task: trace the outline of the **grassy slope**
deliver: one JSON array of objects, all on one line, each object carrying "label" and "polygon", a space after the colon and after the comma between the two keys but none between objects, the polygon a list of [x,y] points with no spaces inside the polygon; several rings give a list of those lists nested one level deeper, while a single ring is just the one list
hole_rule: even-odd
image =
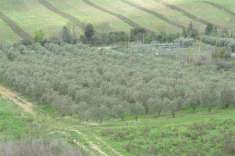
[{"label": "grassy slope", "polygon": [[[105,31],[105,32],[114,30],[115,31],[126,31],[130,29],[130,26],[122,22],[118,19],[110,15],[96,9],[88,5],[81,0],[72,0],[68,1],[60,0],[53,1],[55,0],[49,0],[49,2],[59,9],[76,17],[80,19],[82,22],[87,23],[92,23],[97,26],[100,31]],[[99,29],[99,28],[103,28],[101,29]]]},{"label": "grassy slope", "polygon": [[12,139],[19,138],[26,135],[29,130],[28,124],[29,122],[30,117],[21,112],[21,110],[15,107],[15,105],[0,98],[0,139]]},{"label": "grassy slope", "polygon": [[[36,30],[42,29],[50,34],[57,32],[59,28],[68,23],[68,21],[39,4],[37,0],[2,0],[0,3],[0,10],[14,21],[27,32],[33,34]],[[117,18],[96,9],[86,4],[81,0],[72,0],[68,1],[62,0],[48,0],[57,8],[78,18],[83,22],[87,23],[89,22],[95,24],[98,28],[99,31],[113,31],[111,30],[129,31],[130,27]],[[107,0],[94,0],[92,2],[131,19],[137,23],[147,28],[157,31],[179,31],[181,30],[173,26],[150,14],[130,6],[118,0],[113,1]],[[214,23],[230,29],[234,32],[235,26],[234,17],[222,10],[205,3],[201,0],[164,0],[167,2],[176,5],[197,16]],[[176,11],[162,5],[159,0],[149,0],[147,4],[145,0],[131,0],[131,2],[138,4],[146,8],[157,12],[171,20],[171,21],[179,23],[183,25],[186,25],[192,20]],[[1,21],[0,25],[3,30],[0,31],[0,40],[6,40],[13,41],[18,40],[9,28]],[[233,11],[235,7],[235,2],[231,1],[219,0],[214,1],[210,0],[211,1],[219,4]],[[205,25],[201,24],[198,22],[194,22],[195,26],[203,31]]]},{"label": "grassy slope", "polygon": [[[202,3],[206,0],[173,0],[175,1],[169,0],[164,0],[172,4],[174,4],[192,13],[193,14],[203,18],[204,19],[208,21],[221,26],[222,27],[230,29],[233,31],[235,30],[234,27],[235,26],[234,17],[225,12],[205,3]],[[232,11],[234,10],[235,6],[235,2],[233,1],[215,0],[207,0],[218,4],[219,4],[228,8]]]},{"label": "grassy slope", "polygon": [[[149,117],[141,118],[137,121],[131,119],[124,121],[115,120],[105,122],[101,124],[93,123],[82,123],[74,117],[60,117],[53,111],[49,108],[41,108],[36,119],[30,120],[31,116],[27,116],[11,103],[4,100],[0,99],[0,112],[1,116],[0,125],[1,130],[0,137],[2,139],[9,139],[24,138],[26,135],[31,133],[32,136],[27,135],[27,138],[32,137],[58,138],[65,139],[69,142],[78,141],[88,149],[93,150],[89,147],[91,142],[95,144],[104,151],[107,155],[118,155],[117,153],[127,156],[150,155],[183,155],[198,154],[211,156],[217,154],[226,156],[224,147],[226,141],[233,144],[235,131],[235,109],[214,111],[210,113],[203,110],[196,112],[185,111],[177,114],[176,118],[172,118],[169,116],[163,116],[159,118]],[[78,130],[82,133],[78,133],[74,130]],[[36,126],[37,130],[32,128]]]},{"label": "grassy slope", "polygon": [[[143,155],[147,153],[147,155],[189,155],[194,153],[201,155],[225,155],[224,148],[225,139],[227,135],[234,136],[235,132],[235,121],[234,110],[228,110],[215,113],[208,114],[207,112],[193,113],[195,114],[187,113],[183,113],[179,114],[177,118],[173,119],[169,117],[153,118],[146,118],[136,122],[134,121],[105,124],[96,128],[97,134],[104,138],[107,142],[124,154],[127,155]],[[93,132],[90,131],[92,135]]]},{"label": "grassy slope", "polygon": [[[150,9],[148,10],[153,10],[158,12],[160,13],[171,20],[177,23],[179,23],[185,26],[187,26],[191,21],[191,19],[185,16],[182,16],[182,14],[171,9],[163,5],[162,4],[159,0],[148,0],[148,3],[142,0],[132,0],[131,2],[138,4],[144,7]],[[205,28],[200,23],[196,22],[194,23],[197,28],[201,29]]]},{"label": "grassy slope", "polygon": [[[27,32],[31,34],[34,34],[34,32],[39,30],[42,29],[47,32],[47,33],[52,34],[58,31],[61,27],[67,23],[67,20],[55,14],[39,4],[37,0],[26,0],[28,1],[20,0],[2,0],[4,1],[0,1],[0,10],[6,15],[13,20],[23,29]],[[10,36],[10,32],[8,36],[8,34],[6,34],[6,38]]]},{"label": "grassy slope", "polygon": [[3,42],[9,42],[7,41],[13,42],[18,40],[19,38],[8,26],[8,25],[1,20],[0,21],[0,28],[1,26],[0,33],[0,40],[1,44]]},{"label": "grassy slope", "polygon": [[106,8],[110,9],[115,12],[124,15],[129,18],[133,20],[139,24],[147,28],[154,30],[158,32],[160,30],[164,31],[171,30],[176,31],[180,31],[179,29],[166,23],[163,21],[145,12],[130,6],[124,3],[119,0],[114,1],[104,0],[96,0],[95,3],[101,5],[105,6]]}]

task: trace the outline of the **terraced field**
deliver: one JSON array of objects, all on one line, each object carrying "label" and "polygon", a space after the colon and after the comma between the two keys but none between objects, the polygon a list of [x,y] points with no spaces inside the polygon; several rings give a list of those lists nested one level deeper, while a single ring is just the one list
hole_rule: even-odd
[{"label": "terraced field", "polygon": [[35,32],[41,29],[49,36],[57,34],[61,27],[73,23],[77,24],[79,33],[82,33],[85,23],[91,23],[95,25],[98,32],[117,31],[129,31],[132,27],[140,26],[155,32],[165,31],[170,32],[180,32],[192,21],[197,28],[201,31],[203,31],[207,23],[211,23],[221,28],[226,28],[233,32],[235,31],[235,11],[233,11],[235,7],[235,1],[229,0],[150,0],[146,1],[142,0],[70,0],[69,1],[63,0],[0,0],[0,10],[1,14],[0,19],[0,41],[14,42],[20,39],[24,39],[31,38]]}]

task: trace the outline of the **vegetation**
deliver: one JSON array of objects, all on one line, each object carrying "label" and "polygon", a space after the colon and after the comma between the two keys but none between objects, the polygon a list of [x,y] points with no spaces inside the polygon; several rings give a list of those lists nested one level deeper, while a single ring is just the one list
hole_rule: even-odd
[{"label": "vegetation", "polygon": [[217,69],[223,69],[220,64],[210,61],[204,62],[203,66],[197,66],[197,56],[189,58],[191,56],[180,56],[176,58],[162,56],[158,57],[153,53],[147,51],[139,53],[133,51],[134,49],[123,52],[121,51],[100,49],[87,47],[83,45],[71,45],[67,44],[59,45],[50,43],[43,46],[36,44],[29,46],[3,47],[1,51],[0,72],[1,77],[1,82],[25,95],[43,105],[51,105],[59,110],[64,114],[73,114],[84,120],[92,119],[101,121],[105,119],[116,118],[123,119],[128,116],[135,116],[137,120],[139,116],[148,114],[159,115],[169,113],[174,117],[177,116],[177,112],[186,108],[191,108],[194,110],[201,108],[206,108],[210,111],[216,108],[223,108],[223,101],[229,101],[226,107],[232,107],[235,103],[234,99],[228,99],[230,94],[234,95],[234,82],[231,80],[234,75],[234,69],[232,64],[229,65],[233,68],[226,69],[226,71]]},{"label": "vegetation", "polygon": [[172,1],[150,0],[146,3],[142,0],[71,0],[67,1],[59,0],[29,0],[25,1],[4,0],[0,2],[0,132],[0,155],[7,156],[66,156],[144,156],[170,156],[174,155],[195,156],[203,155],[213,156],[217,155],[230,156],[235,156],[235,63],[234,16],[234,3],[220,0],[178,0]]},{"label": "vegetation", "polygon": [[235,49],[235,42],[234,38],[225,38],[219,37],[207,36],[203,36],[202,35],[201,40],[204,42],[208,44],[215,45],[213,46],[221,47],[230,48],[232,52],[233,51],[234,53]]},{"label": "vegetation", "polygon": [[217,29],[216,26],[212,25],[213,24],[208,24],[205,29],[205,34],[208,35],[216,34],[217,33]]},{"label": "vegetation", "polygon": [[[46,43],[44,44],[20,45],[10,46],[1,44],[0,57],[0,77],[1,83],[19,92],[39,105],[35,109],[40,113],[35,117],[20,117],[15,113],[3,118],[3,125],[10,128],[2,128],[2,138],[13,140],[13,143],[3,143],[0,149],[5,150],[10,146],[23,151],[29,146],[36,150],[33,145],[48,149],[50,154],[50,148],[54,148],[53,140],[61,140],[77,146],[85,151],[94,155],[100,152],[96,146],[108,155],[118,155],[117,152],[127,156],[142,155],[170,155],[174,153],[186,155],[213,155],[217,153],[224,155],[234,155],[234,106],[235,102],[234,95],[234,61],[230,58],[224,58],[224,49],[216,49],[200,43],[200,52],[196,43],[187,48],[175,47],[170,51],[158,47],[154,44],[133,46],[134,47],[112,49],[89,47],[87,45],[59,43]],[[5,111],[10,112],[16,108],[3,100],[1,108]],[[29,133],[34,143],[22,141],[17,143],[15,139],[28,137]],[[233,67],[225,68],[217,62],[221,61],[228,63]],[[182,39],[177,42],[192,42],[192,39]],[[49,139],[46,143],[38,141],[38,137],[42,140]],[[213,57],[217,50],[220,57]],[[65,151],[74,151],[69,146]],[[103,123],[92,123],[95,121]],[[6,105],[9,110],[5,110]]]},{"label": "vegetation", "polygon": [[35,32],[34,41],[40,43],[44,42],[45,40],[45,35],[42,30]]},{"label": "vegetation", "polygon": [[47,156],[81,156],[81,153],[77,150],[75,150],[71,148],[69,149],[67,146],[63,147],[63,144],[59,143],[52,143],[44,141],[29,141],[27,142],[23,141],[25,142],[13,143],[8,143],[0,144],[0,152],[1,156],[17,156],[21,155],[28,156],[34,156],[38,155]]},{"label": "vegetation", "polygon": [[[7,102],[1,99],[1,108],[7,107],[6,112],[10,111],[14,111],[11,117],[11,121],[18,122],[28,123],[24,125],[25,129],[21,132],[19,128],[13,130],[15,131],[10,133],[9,129],[1,129],[1,135],[9,141],[0,144],[0,151],[2,156],[13,156],[20,153],[26,155],[30,152],[34,152],[50,156],[61,154],[63,156],[63,152],[66,152],[65,155],[80,156],[78,151],[62,141],[67,141],[77,146],[76,141],[85,147],[90,150],[91,155],[100,155],[100,153],[93,154],[94,149],[90,148],[91,143],[98,146],[104,152],[108,155],[119,155],[136,156],[145,154],[150,155],[164,155],[169,156],[173,154],[186,155],[194,154],[195,155],[213,155],[217,154],[221,155],[230,156],[234,155],[234,137],[235,127],[234,108],[226,109],[215,109],[210,113],[203,109],[193,112],[190,110],[183,111],[178,113],[176,118],[172,118],[168,115],[159,117],[149,116],[141,117],[136,121],[129,117],[126,121],[116,120],[106,121],[101,124],[82,122],[78,119],[72,116],[62,117],[57,115],[48,107],[37,108],[38,114],[33,118],[29,116],[26,118],[19,117],[18,115],[21,110],[15,107],[13,103]],[[17,141],[8,137],[15,133],[20,132],[20,140]],[[9,121],[4,123],[13,126]],[[48,140],[51,137],[50,141],[45,141],[44,139]],[[9,147],[15,150],[8,150]],[[78,134],[75,130],[79,130]],[[32,122],[33,127],[30,126]]]},{"label": "vegetation", "polygon": [[180,113],[177,117],[173,119],[166,116],[158,118],[143,118],[136,122],[135,121],[117,122],[109,122],[102,125],[103,126],[90,127],[92,130],[83,129],[93,135],[95,130],[97,135],[103,138],[106,142],[114,147],[124,155],[131,156],[138,156],[145,155],[154,156],[188,155],[205,155],[212,156],[217,155],[231,156],[235,154],[235,144],[234,139],[235,125],[234,111],[232,110],[215,111],[211,113],[202,110],[199,112],[188,112]]},{"label": "vegetation", "polygon": [[20,113],[19,109],[15,108],[15,106],[9,102],[5,101],[0,98],[0,115],[1,113],[0,126],[1,130],[0,137],[1,141],[3,139],[16,139],[21,137],[27,134],[28,131],[29,133],[29,128],[26,126],[31,122],[27,121],[29,118],[29,117],[22,113]]},{"label": "vegetation", "polygon": [[[26,2],[11,0],[3,0],[0,4],[1,13],[5,15],[26,32],[32,36],[39,30],[42,30],[48,38],[60,32],[61,28],[67,25],[68,22],[80,21],[78,29],[81,35],[83,31],[82,24],[92,23],[97,31],[98,33],[121,32],[128,32],[133,28],[118,18],[109,13],[101,11],[90,6],[82,0],[72,0],[65,2],[61,0],[46,0],[57,9],[57,13],[42,4],[37,0],[29,0]],[[197,1],[193,0],[173,1],[168,3],[175,5],[206,22],[203,23],[181,12],[165,6],[159,0],[149,0],[147,4],[142,0],[135,0],[130,2],[134,4],[138,5],[151,11],[156,12],[164,17],[162,18],[156,17],[149,13],[125,3],[121,0],[112,1],[108,0],[103,1],[101,0],[92,0],[93,3],[113,12],[113,13],[122,15],[133,21],[142,27],[159,33],[161,32],[174,33],[180,33],[182,30],[165,22],[163,19],[167,18],[172,23],[182,24],[185,28],[192,21],[199,32],[203,33],[207,25],[204,23],[211,23],[217,26],[219,25],[218,32],[221,27],[224,29],[226,28],[230,34],[234,32],[234,24],[233,15],[225,10],[234,10],[234,3],[229,1],[213,0],[209,0],[209,1],[220,5],[227,9],[219,9],[201,0]],[[1,42],[13,42],[18,41],[21,39],[5,21],[0,20],[1,34],[0,39]],[[193,7],[198,9],[189,9]],[[214,16],[215,12],[217,16]]]}]

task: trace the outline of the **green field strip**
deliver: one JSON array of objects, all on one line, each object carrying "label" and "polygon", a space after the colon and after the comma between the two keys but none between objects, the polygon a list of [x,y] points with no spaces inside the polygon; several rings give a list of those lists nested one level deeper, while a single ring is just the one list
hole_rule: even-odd
[{"label": "green field strip", "polygon": [[[162,15],[163,16],[174,22],[186,27],[188,26],[191,21],[192,23],[192,19],[191,19],[186,16],[182,15],[182,13],[178,12],[167,7],[161,3],[160,3],[155,0],[148,0],[147,3],[143,0],[128,0],[131,2],[148,9],[149,10],[156,11]],[[157,24],[164,25],[165,27],[169,26],[171,26],[166,29],[160,27],[158,28],[161,28],[160,31],[163,30],[175,32],[178,30],[182,30],[180,27],[180,29],[174,26],[168,24],[160,19],[158,19],[156,20],[157,17],[155,17],[150,14],[146,13],[147,15],[152,17],[152,20],[157,22]],[[193,21],[194,26],[198,28],[199,31],[204,31],[205,27],[205,25],[200,23],[201,22]],[[130,7],[130,9],[135,9],[134,7]]]},{"label": "green field strip", "polygon": [[161,14],[155,11],[153,11],[139,5],[126,0],[121,0],[122,2],[128,4],[128,5],[136,8],[152,15],[162,20],[168,24],[169,24],[173,26],[177,27],[181,29],[184,29],[185,27],[185,26],[170,20],[171,19],[169,19]]},{"label": "green field strip", "polygon": [[104,12],[113,16],[120,19],[122,21],[130,26],[134,28],[137,27],[143,27],[141,26],[135,22],[130,19],[126,17],[116,13],[105,8],[94,3],[89,0],[83,0],[83,1],[94,8]]},{"label": "green field strip", "polygon": [[13,43],[21,39],[20,38],[20,37],[12,31],[12,30],[5,22],[0,19],[0,29],[1,27],[0,32],[0,43],[8,42],[9,43]]},{"label": "green field strip", "polygon": [[219,4],[212,2],[208,1],[204,1],[204,3],[208,4],[216,8],[229,14],[235,18],[235,12],[234,12],[223,6]]},{"label": "green field strip", "polygon": [[29,34],[22,29],[17,23],[4,14],[5,13],[0,12],[0,19],[1,19],[10,27],[12,31],[18,35],[21,39],[26,40],[33,40],[33,38],[29,35],[31,34]]},{"label": "green field strip", "polygon": [[26,31],[32,36],[34,36],[35,32],[41,30],[45,33],[45,37],[48,37],[57,36],[61,30],[63,26],[65,26],[68,22],[68,20],[63,18],[64,17],[59,16],[53,12],[52,12],[43,6],[37,0],[17,1],[11,0],[7,1],[5,0],[0,2],[0,7],[1,11],[18,24],[22,29]]},{"label": "green field strip", "polygon": [[191,19],[201,23],[202,24],[206,25],[210,24],[215,25],[217,24],[214,24],[205,20],[204,19],[194,15],[191,13],[175,5],[168,3],[164,1],[161,1],[161,3],[167,7],[168,7],[173,10],[177,11],[181,13],[185,16],[186,16]]},{"label": "green field strip", "polygon": [[[156,32],[182,32],[182,29],[171,25],[162,20],[158,19],[154,16],[144,11],[131,6],[125,3],[124,3],[120,0],[113,1],[107,0],[96,0],[93,2],[100,6],[102,6],[112,11],[113,12],[123,15],[128,18],[131,19],[140,25],[141,25],[155,31]],[[140,3],[142,7],[143,6],[151,10],[154,10],[153,7],[157,7],[155,2],[154,1],[150,0],[150,2],[152,1],[152,6],[149,6],[149,4],[145,2],[143,2],[144,5],[141,4],[143,3]],[[186,26],[188,23],[184,23],[181,19],[181,25],[183,22]],[[137,1],[133,0],[133,4],[135,1],[138,5],[139,4]],[[170,18],[173,19],[172,17],[175,15],[171,14]],[[163,8],[161,5],[161,9]],[[143,0],[139,1],[142,2],[142,1]],[[172,12],[170,9],[169,10]],[[164,16],[167,17],[169,16]]]},{"label": "green field strip", "polygon": [[176,6],[193,15],[201,19],[203,19],[205,24],[207,24],[206,22],[210,23],[214,25],[218,28],[222,30],[226,28],[230,28],[228,21],[229,22],[231,22],[231,18],[224,12],[216,10],[214,7],[205,3],[204,4],[204,0],[187,0],[189,1],[183,0],[175,0],[173,1],[169,0],[165,0],[166,3]]},{"label": "green field strip", "polygon": [[89,23],[93,24],[95,28],[98,33],[104,33],[116,31],[120,31],[129,32],[132,27],[125,23],[121,21],[120,20],[119,18],[115,18],[111,15],[99,10],[95,9],[86,3],[85,3],[81,0],[68,0],[70,1],[59,0],[53,1],[55,0],[48,0],[52,5],[61,10],[76,17],[81,21],[84,23]]},{"label": "green field strip", "polygon": [[77,25],[84,30],[85,26],[86,25],[77,18],[71,15],[66,13],[55,7],[49,2],[46,0],[38,0],[41,5],[42,5],[51,11],[59,15],[73,23]]}]

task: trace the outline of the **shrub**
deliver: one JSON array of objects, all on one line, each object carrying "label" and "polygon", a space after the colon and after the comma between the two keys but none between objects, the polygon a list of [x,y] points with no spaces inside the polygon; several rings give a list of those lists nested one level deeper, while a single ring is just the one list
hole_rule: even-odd
[{"label": "shrub", "polygon": [[146,30],[145,29],[140,27],[135,27],[137,28],[132,29],[130,33],[130,37],[132,41],[136,41],[144,43],[144,36],[146,32]]},{"label": "shrub", "polygon": [[234,51],[235,49],[235,43],[234,38],[226,38],[216,37],[206,36],[202,36],[201,39],[201,41],[207,44],[210,44],[218,47],[222,47],[232,50],[230,51]]},{"label": "shrub", "polygon": [[207,65],[211,63],[211,58],[209,56],[203,55],[196,55],[198,56],[194,56],[193,61],[194,64],[197,65]]},{"label": "shrub", "polygon": [[128,40],[128,34],[127,34],[124,32],[111,32],[103,34],[102,35],[102,43],[105,44],[109,45],[110,44],[122,42],[127,42]]},{"label": "shrub", "polygon": [[178,38],[173,42],[179,43],[181,47],[191,47],[195,41],[194,40],[193,38]]},{"label": "shrub", "polygon": [[94,26],[91,24],[87,24],[89,25],[86,25],[85,29],[84,36],[81,37],[82,41],[85,43],[92,43],[92,42],[94,38],[95,32]]},{"label": "shrub", "polygon": [[228,133],[230,134],[226,134],[224,138],[225,143],[224,144],[224,149],[225,153],[232,156],[235,155],[235,141],[234,134],[232,133]]},{"label": "shrub", "polygon": [[7,55],[8,60],[13,61],[16,59],[17,55],[16,54],[12,52],[8,52]]},{"label": "shrub", "polygon": [[233,69],[233,65],[229,62],[224,60],[216,60],[215,63],[217,67],[218,70],[226,70],[226,71],[231,69],[232,67]]},{"label": "shrub", "polygon": [[41,43],[45,41],[45,35],[43,31],[41,30],[37,31],[36,31],[34,35],[34,41],[37,42]]},{"label": "shrub", "polygon": [[62,30],[62,41],[68,43],[73,43],[74,39],[69,29],[68,29],[65,25]]},{"label": "shrub", "polygon": [[199,34],[197,29],[195,29],[192,22],[191,21],[186,29],[183,29],[183,35],[184,37],[193,38],[197,38]]},{"label": "shrub", "polygon": [[160,34],[158,34],[156,39],[161,42],[172,42],[176,40],[179,36],[179,34],[170,33],[160,32]]},{"label": "shrub", "polygon": [[216,26],[215,26],[212,24],[207,24],[207,25],[205,29],[205,34],[208,35],[216,34],[217,33],[217,29]]},{"label": "shrub", "polygon": [[233,89],[232,89],[230,85],[226,84],[227,85],[223,85],[223,88],[221,92],[221,102],[224,108],[228,108],[229,106],[235,103],[235,99],[234,96],[235,98],[235,93]]},{"label": "shrub", "polygon": [[217,59],[227,59],[231,58],[231,52],[228,50],[224,48],[216,48],[214,52],[212,54],[212,58]]}]

